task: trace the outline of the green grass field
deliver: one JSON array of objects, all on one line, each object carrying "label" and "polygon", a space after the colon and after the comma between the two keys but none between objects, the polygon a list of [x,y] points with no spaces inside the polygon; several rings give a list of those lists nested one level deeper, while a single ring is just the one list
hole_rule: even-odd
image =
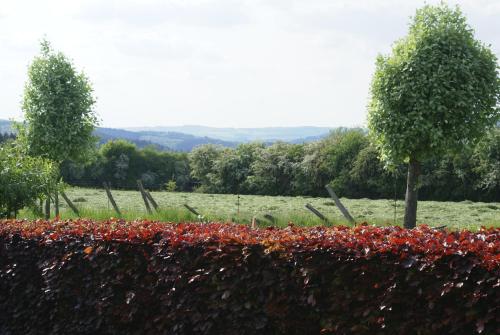
[{"label": "green grass field", "polygon": [[[278,220],[274,225],[285,226],[291,221],[298,225],[309,226],[324,224],[304,206],[309,203],[321,212],[334,224],[348,224],[330,198],[241,195],[238,215],[238,196],[232,195],[171,192],[151,192],[161,209],[158,213],[148,215],[141,197],[139,191],[122,191],[112,190],[113,195],[125,219],[131,220],[143,218],[165,221],[199,221],[198,217],[184,208],[182,204],[188,204],[202,214],[204,221],[229,221],[248,224],[255,215],[261,225],[272,225],[263,215],[270,214]],[[420,201],[418,205],[418,224],[427,224],[431,226],[447,226],[454,229],[476,229],[482,226],[500,226],[500,203],[483,203],[466,201],[460,202],[448,202]],[[367,221],[369,224],[384,225],[402,224],[404,209],[404,201],[397,201],[395,209],[393,200],[347,199],[341,199],[357,222]],[[107,199],[104,189],[70,188],[65,192],[81,211],[81,216],[94,219],[104,219],[117,216]],[[61,198],[61,218],[72,218],[76,217]],[[19,218],[33,218],[34,214],[27,210],[20,212]],[[393,220],[396,211],[396,221]]]}]

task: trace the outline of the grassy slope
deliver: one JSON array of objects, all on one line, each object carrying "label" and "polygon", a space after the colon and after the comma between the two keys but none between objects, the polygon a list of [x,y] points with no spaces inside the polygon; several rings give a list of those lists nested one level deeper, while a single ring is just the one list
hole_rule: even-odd
[{"label": "grassy slope", "polygon": [[[328,198],[252,196],[248,195],[240,195],[240,216],[237,215],[237,195],[222,195],[190,193],[151,192],[162,209],[161,213],[147,215],[139,191],[113,191],[114,197],[126,219],[148,218],[166,221],[173,221],[196,220],[196,216],[189,213],[182,205],[186,203],[195,208],[209,220],[231,221],[243,223],[249,223],[252,217],[256,215],[265,225],[266,221],[262,216],[268,213],[278,218],[277,226],[285,226],[289,220],[299,225],[316,225],[322,222],[304,207],[305,203],[310,203],[336,224],[345,222],[332,200]],[[488,226],[500,226],[500,203],[446,202],[420,201],[418,206],[418,224],[424,223],[433,226],[448,225],[448,227],[474,229],[483,225]],[[358,222],[366,221],[371,224],[385,225],[394,223],[394,200],[342,199],[344,204]],[[99,189],[72,188],[65,192],[71,200],[85,200],[74,202],[82,211],[83,216],[96,219],[104,219],[115,215],[103,190]],[[396,216],[396,223],[401,224],[404,212],[403,201],[397,201]],[[74,217],[63,201],[61,215],[64,218]],[[24,210],[19,217],[31,217],[30,213]]]}]

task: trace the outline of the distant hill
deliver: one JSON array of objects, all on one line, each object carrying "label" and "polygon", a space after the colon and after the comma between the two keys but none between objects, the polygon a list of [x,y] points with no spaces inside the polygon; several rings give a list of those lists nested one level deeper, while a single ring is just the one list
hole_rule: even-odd
[{"label": "distant hill", "polygon": [[[201,137],[175,132],[162,132],[146,131],[134,132],[121,129],[109,128],[102,128],[100,127],[95,130],[94,134],[99,137],[99,142],[102,144],[108,142],[109,140],[124,139],[136,144],[139,148],[143,148],[147,146],[153,146],[160,150],[190,151],[196,146],[204,144],[215,144],[227,147],[236,147],[239,143],[210,138],[208,137]],[[0,133],[9,133],[13,132],[12,127],[11,128],[12,122],[7,120],[0,120]]]},{"label": "distant hill", "polygon": [[302,138],[300,138],[289,141],[287,142],[294,144],[300,144],[318,141],[327,136],[328,136],[329,133],[325,133],[325,134],[314,136],[309,136]]},{"label": "distant hill", "polygon": [[12,126],[11,127],[12,122],[7,120],[1,120],[0,118],[0,133],[4,134],[7,133],[13,133]]},{"label": "distant hill", "polygon": [[167,151],[172,149],[163,145],[158,144],[153,142],[141,139],[140,133],[129,132],[121,129],[105,128],[97,128],[94,133],[99,139],[99,143],[103,144],[111,140],[123,139],[133,143],[139,148],[143,148],[149,146],[153,146],[157,149]]},{"label": "distant hill", "polygon": [[[205,144],[214,144],[226,147],[236,147],[238,144],[255,141],[261,141],[267,145],[277,141],[283,141],[296,144],[316,141],[328,135],[331,130],[330,128],[312,127],[272,128],[246,128],[242,129],[232,128],[215,128],[199,126],[183,126],[181,127],[166,127],[134,128],[135,130],[130,130],[107,128],[98,128],[95,133],[100,137],[102,142],[106,142],[111,139],[123,138],[135,143],[140,147],[153,143],[162,149],[170,149],[178,151],[191,151],[194,147]],[[195,132],[199,130],[199,134]]]},{"label": "distant hill", "polygon": [[[122,139],[128,140],[141,148],[152,145],[160,150],[191,151],[194,147],[205,144],[214,144],[226,147],[236,147],[238,144],[253,141],[261,141],[267,144],[277,141],[283,141],[293,143],[303,143],[318,140],[328,135],[331,128],[317,127],[289,127],[253,128],[218,128],[199,126],[183,126],[179,127],[166,127],[132,128],[133,130],[100,127],[95,130],[95,135],[99,137],[101,144],[108,142],[109,140]],[[11,121],[4,120],[0,120],[0,133],[7,133],[12,132],[11,125]]]},{"label": "distant hill", "polygon": [[166,150],[185,151],[190,151],[196,146],[204,144],[215,144],[227,147],[234,147],[238,145],[238,143],[205,137],[201,137],[175,132],[136,131],[129,131],[121,129],[107,128],[97,128],[95,134],[100,137],[102,144],[113,139],[125,139],[134,143],[139,147],[143,147],[152,144],[160,149]]},{"label": "distant hill", "polygon": [[199,126],[189,126],[162,127],[164,126],[154,127],[140,127],[126,128],[127,130],[136,131],[171,132],[175,132],[218,139],[234,142],[248,142],[255,141],[272,142],[279,141],[292,142],[304,140],[306,142],[313,138],[318,139],[324,137],[335,128],[325,127],[275,127],[253,128],[222,128]]}]

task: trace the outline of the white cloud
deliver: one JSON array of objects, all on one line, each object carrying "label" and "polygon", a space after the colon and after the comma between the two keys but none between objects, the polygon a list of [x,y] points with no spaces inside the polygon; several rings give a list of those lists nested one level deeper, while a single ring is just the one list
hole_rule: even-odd
[{"label": "white cloud", "polygon": [[[38,41],[45,33],[55,47],[68,55],[92,80],[98,100],[97,110],[106,126],[124,126],[198,124],[220,126],[262,126],[307,125],[348,126],[364,124],[369,85],[376,55],[388,52],[393,41],[405,35],[409,18],[424,1],[368,0],[364,1],[340,0],[191,0],[163,1],[141,0],[106,1],[18,0],[0,5],[0,42],[2,49],[0,103],[0,118],[21,117],[20,102],[28,64],[38,51]],[[472,1],[460,1],[461,6],[480,39],[492,45],[497,54],[500,46],[500,27],[497,22],[500,6],[497,1]]]},{"label": "white cloud", "polygon": [[143,27],[153,27],[160,24],[176,24],[185,25],[217,27],[222,28],[248,23],[250,18],[245,11],[243,2],[222,0],[218,1],[108,1],[107,2],[97,1],[85,4],[77,17],[83,20],[93,22],[105,22],[111,20],[115,20],[120,21],[126,24]]}]

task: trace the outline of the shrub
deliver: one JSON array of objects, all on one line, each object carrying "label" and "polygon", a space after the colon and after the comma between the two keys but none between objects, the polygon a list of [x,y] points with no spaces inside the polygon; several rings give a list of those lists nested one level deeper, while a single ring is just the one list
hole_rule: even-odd
[{"label": "shrub", "polygon": [[494,334],[498,325],[500,249],[500,228],[483,229],[477,232],[450,232],[435,230],[423,226],[413,230],[360,226],[356,228],[338,227],[251,229],[247,226],[215,223],[204,224],[188,223],[171,224],[145,221],[127,222],[119,221],[93,222],[84,220],[57,222],[0,220],[0,334],[66,334],[70,333],[129,334],[469,334]]},{"label": "shrub", "polygon": [[175,192],[177,188],[177,185],[175,180],[169,180],[165,185],[165,190],[168,192]]},{"label": "shrub", "polygon": [[51,191],[56,185],[57,180],[56,175],[57,171],[54,166],[50,161],[40,158],[30,157],[23,154],[13,145],[7,145],[0,148],[0,217],[14,217],[19,210],[26,206],[33,205],[38,198],[43,197]]}]

